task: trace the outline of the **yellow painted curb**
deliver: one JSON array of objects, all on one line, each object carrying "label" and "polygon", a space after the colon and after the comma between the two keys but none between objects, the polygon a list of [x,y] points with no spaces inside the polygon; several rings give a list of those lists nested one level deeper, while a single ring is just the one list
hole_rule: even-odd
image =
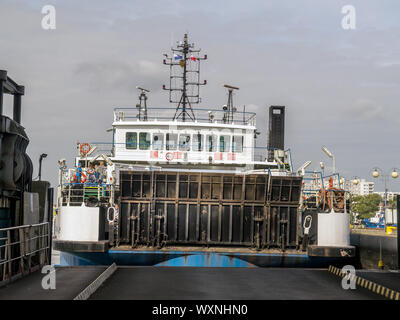
[{"label": "yellow painted curb", "polygon": [[382,286],[380,285],[378,285],[376,293],[379,294],[380,294],[380,291]]},{"label": "yellow painted curb", "polygon": [[[400,292],[387,288],[379,284],[352,274],[351,276],[350,274],[350,279],[356,282],[356,284],[368,290],[385,297],[385,298],[393,300],[400,300]],[[328,271],[332,273],[341,277],[345,277],[347,275],[344,273],[342,273],[341,269],[338,268],[331,265],[330,265],[328,269]]]}]

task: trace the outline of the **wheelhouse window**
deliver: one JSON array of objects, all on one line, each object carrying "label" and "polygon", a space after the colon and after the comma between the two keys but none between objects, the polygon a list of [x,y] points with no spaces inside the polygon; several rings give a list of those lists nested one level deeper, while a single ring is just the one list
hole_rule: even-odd
[{"label": "wheelhouse window", "polygon": [[155,150],[163,150],[164,146],[164,134],[160,133],[154,133],[153,136],[152,149]]},{"label": "wheelhouse window", "polygon": [[238,153],[243,152],[243,136],[233,136],[232,143],[232,152],[234,152]]},{"label": "wheelhouse window", "polygon": [[194,151],[202,151],[203,149],[203,135],[198,133],[199,134],[193,134],[192,139],[193,152]]},{"label": "wheelhouse window", "polygon": [[166,150],[176,150],[177,148],[177,134],[166,134]]},{"label": "wheelhouse window", "polygon": [[215,152],[217,149],[217,136],[215,135],[207,135],[206,138],[206,151],[209,152]]},{"label": "wheelhouse window", "polygon": [[137,149],[137,133],[135,132],[127,132],[126,135],[126,149]]},{"label": "wheelhouse window", "polygon": [[149,150],[151,142],[150,133],[144,132],[140,132],[139,135],[139,149],[142,150]]},{"label": "wheelhouse window", "polygon": [[228,135],[221,135],[220,138],[219,144],[220,148],[220,152],[229,152],[230,148],[230,136]]},{"label": "wheelhouse window", "polygon": [[181,134],[179,137],[179,150],[182,151],[190,151],[190,145],[191,141],[190,136],[189,134]]}]

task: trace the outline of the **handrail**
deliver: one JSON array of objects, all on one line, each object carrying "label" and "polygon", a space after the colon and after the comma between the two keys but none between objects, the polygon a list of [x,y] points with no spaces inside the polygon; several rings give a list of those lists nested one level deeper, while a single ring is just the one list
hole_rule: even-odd
[{"label": "handrail", "polygon": [[48,222],[45,222],[41,223],[28,225],[24,225],[12,227],[4,228],[0,228],[0,232],[4,231],[13,230],[24,228],[35,227],[43,225],[48,224]]},{"label": "handrail", "polygon": [[[226,111],[219,109],[196,108],[195,108],[192,108],[193,111],[203,111],[207,112],[209,111],[214,112],[218,112],[225,113]],[[147,107],[147,110],[174,110],[175,112],[176,108],[174,107]],[[137,108],[135,107],[116,107],[115,106],[114,111],[123,110],[133,110],[137,111]],[[246,114],[252,115],[256,115],[256,112],[246,111],[235,111],[235,113]]]},{"label": "handrail", "polygon": [[[60,205],[66,205],[73,204],[73,205],[85,203],[94,199],[100,202],[111,202],[113,198],[113,185],[111,184],[98,183],[84,182],[79,183],[77,182],[63,182],[59,185],[60,189],[61,195],[58,201]],[[71,177],[70,173],[66,178],[63,174],[63,180],[69,180]],[[74,172],[74,169],[66,169],[67,172]]]},{"label": "handrail", "polygon": [[[32,224],[3,228],[0,229],[0,233],[5,234],[0,240],[0,282],[11,279],[13,276],[32,272],[34,267],[37,267],[50,262],[50,242],[51,244],[50,222],[41,222],[43,223]],[[39,260],[31,259],[37,254],[39,255]]]},{"label": "handrail", "polygon": [[[205,122],[231,124],[235,124],[255,125],[256,119],[256,113],[249,111],[235,111],[233,119],[226,121],[226,117],[227,111],[225,110],[210,108],[211,109],[203,108],[193,108],[193,112],[195,115],[195,119],[190,122]],[[116,107],[114,110],[114,120],[118,121],[126,119],[136,119],[141,122],[156,120],[168,120],[176,122],[181,122],[177,119],[173,119],[172,116],[167,117],[167,114],[161,114],[162,110],[167,113],[168,111],[175,112],[176,108],[174,107],[147,107],[147,120],[142,120],[137,117],[138,113],[137,108],[133,107]],[[131,116],[133,112],[135,115]],[[218,116],[218,119],[215,117]],[[209,116],[213,115],[213,117]]]}]

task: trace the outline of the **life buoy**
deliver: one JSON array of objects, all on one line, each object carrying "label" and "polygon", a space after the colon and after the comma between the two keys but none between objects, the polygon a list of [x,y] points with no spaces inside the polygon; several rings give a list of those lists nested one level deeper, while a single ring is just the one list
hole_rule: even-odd
[{"label": "life buoy", "polygon": [[169,161],[173,160],[174,156],[175,155],[171,152],[167,152],[165,158],[166,156],[166,160]]},{"label": "life buoy", "polygon": [[81,183],[85,183],[86,181],[86,174],[82,172],[81,181]]},{"label": "life buoy", "polygon": [[[82,172],[80,182],[76,182],[77,183],[85,183],[86,181],[86,174]],[[76,181],[77,178],[75,173],[71,182],[75,182]]]},{"label": "life buoy", "polygon": [[81,154],[86,155],[91,149],[90,145],[87,143],[82,143],[84,144],[80,144],[80,150]]}]

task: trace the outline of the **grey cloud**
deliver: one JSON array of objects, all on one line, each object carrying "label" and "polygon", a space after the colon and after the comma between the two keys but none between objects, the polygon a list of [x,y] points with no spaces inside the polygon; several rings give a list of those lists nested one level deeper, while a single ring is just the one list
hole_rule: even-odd
[{"label": "grey cloud", "polygon": [[349,109],[354,117],[354,120],[380,120],[384,118],[384,116],[383,111],[384,111],[383,107],[375,102],[368,99],[358,99],[356,102],[351,105],[350,105]]},{"label": "grey cloud", "polygon": [[145,60],[138,60],[140,61],[130,63],[121,61],[115,61],[111,60],[107,61],[97,61],[94,59],[96,61],[78,63],[75,67],[76,76],[86,82],[86,85],[94,91],[113,90],[131,92],[139,85],[149,88],[152,91],[159,91],[161,87],[160,84],[164,79],[160,66],[151,61]]}]

